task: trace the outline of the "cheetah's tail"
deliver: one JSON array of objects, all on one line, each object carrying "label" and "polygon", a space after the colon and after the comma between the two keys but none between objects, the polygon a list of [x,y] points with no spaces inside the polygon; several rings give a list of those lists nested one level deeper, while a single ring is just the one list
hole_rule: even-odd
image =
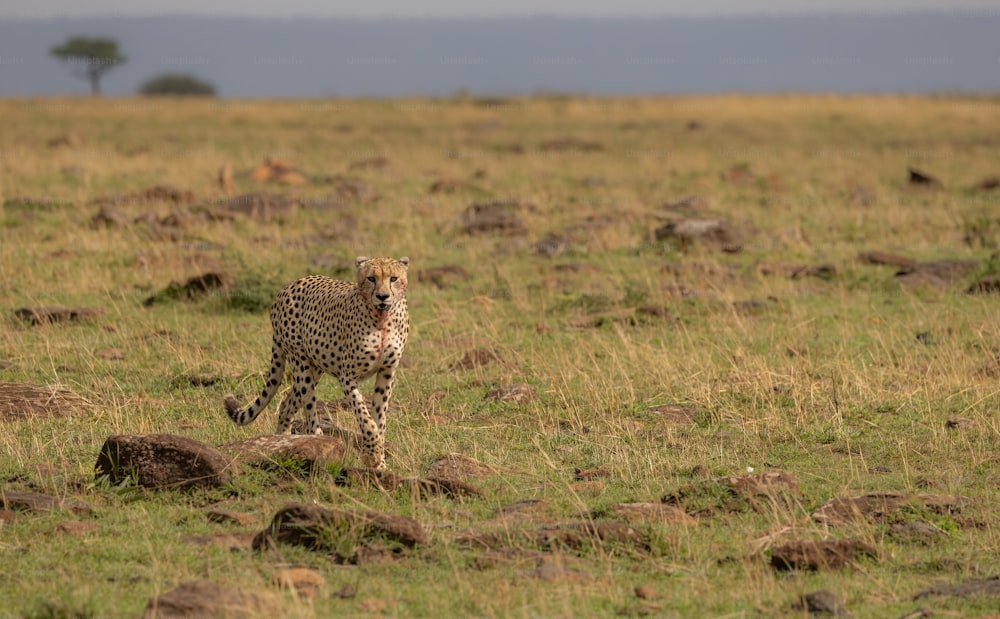
[{"label": "cheetah's tail", "polygon": [[233,394],[227,394],[224,398],[224,405],[227,415],[238,425],[246,425],[254,421],[257,417],[267,406],[277,391],[283,375],[285,359],[283,351],[276,346],[272,348],[273,364],[268,378],[262,391],[252,405],[245,409],[241,407],[240,403]]}]

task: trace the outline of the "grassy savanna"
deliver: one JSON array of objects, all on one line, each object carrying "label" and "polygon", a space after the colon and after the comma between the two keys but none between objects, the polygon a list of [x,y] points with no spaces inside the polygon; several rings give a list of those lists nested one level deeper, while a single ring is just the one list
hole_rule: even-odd
[{"label": "grassy savanna", "polygon": [[[153,595],[201,578],[275,596],[280,616],[802,616],[798,596],[821,588],[836,592],[856,617],[902,616],[922,606],[946,616],[978,616],[997,611],[997,596],[912,598],[926,587],[1000,575],[1000,452],[1000,327],[996,294],[964,294],[972,280],[1000,271],[998,190],[975,190],[975,184],[1000,172],[1000,103],[996,98],[912,97],[733,96],[617,99],[571,98],[314,101],[12,100],[0,102],[0,311],[0,381],[64,386],[89,401],[85,414],[0,422],[0,474],[4,489],[80,499],[95,508],[92,518],[63,511],[17,515],[0,523],[0,616],[135,617]],[[276,403],[245,429],[234,426],[221,409],[225,392],[250,402],[267,372],[270,335],[266,306],[283,285],[310,272],[349,278],[357,254],[409,256],[411,332],[388,423],[389,468],[402,476],[422,475],[440,454],[463,453],[500,472],[476,481],[484,495],[460,500],[335,485],[336,467],[304,474],[245,469],[226,488],[182,493],[109,485],[93,478],[97,451],[110,434],[174,433],[216,446],[274,430]],[[384,511],[414,517],[429,529],[432,543],[393,559],[344,568],[324,553],[286,547],[265,553],[192,543],[189,536],[259,530],[289,501]],[[685,505],[697,524],[637,523],[649,548],[600,543],[550,554],[522,542],[490,553],[457,543],[463,532],[605,517],[616,502],[655,502],[686,487],[701,491]],[[957,511],[914,508],[837,527],[817,522],[809,515],[830,498],[882,492],[964,496]],[[863,539],[879,552],[839,570],[777,572],[768,564],[771,549],[789,540]],[[301,198],[307,206],[266,218],[205,218],[224,196],[215,177],[225,161],[233,167],[237,193],[265,190]],[[863,265],[855,257],[870,249],[922,260],[977,259],[980,268],[952,282],[913,286],[895,280],[896,267]],[[734,501],[709,480],[746,471],[794,474],[801,491],[782,501]],[[657,240],[655,231],[677,215],[723,219],[742,237],[742,252],[727,254],[711,243]],[[522,230],[469,234],[462,225],[469,204],[516,199]],[[170,283],[213,270],[232,275],[232,289],[200,299],[142,303]],[[13,317],[16,308],[41,306],[98,307],[102,315],[78,322],[31,326]],[[287,161],[312,181],[299,187],[260,186],[241,174],[270,157]],[[271,585],[275,569],[310,566],[327,579],[314,600],[302,599]],[[539,397],[522,403],[484,400],[492,386],[528,382]],[[258,517],[254,527],[210,523],[204,510],[217,505]],[[116,196],[128,220],[117,225],[90,225],[101,200]],[[157,184],[193,192],[188,206],[135,197]],[[923,538],[895,534],[892,526],[921,521],[940,532]],[[541,501],[513,524],[496,510],[523,500]],[[494,352],[500,360],[468,368],[458,362],[479,348]],[[940,186],[909,185],[908,165],[934,174]],[[444,274],[437,285],[420,272],[457,264],[469,277]],[[673,420],[655,411],[659,405],[682,405],[692,419]],[[822,276],[789,277],[797,265],[825,265]],[[321,400],[341,398],[334,379],[319,383]],[[74,535],[63,524],[80,519],[97,525]],[[700,198],[691,207],[667,207],[687,195]],[[601,471],[594,479],[577,480],[576,469]],[[340,181],[362,190],[337,193]],[[361,465],[354,451],[343,465]]]}]

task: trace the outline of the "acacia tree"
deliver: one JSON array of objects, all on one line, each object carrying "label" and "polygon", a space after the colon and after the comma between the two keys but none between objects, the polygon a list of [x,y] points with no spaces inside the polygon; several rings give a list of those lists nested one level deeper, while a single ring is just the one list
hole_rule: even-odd
[{"label": "acacia tree", "polygon": [[69,64],[74,75],[88,80],[91,86],[92,94],[96,96],[100,94],[100,79],[105,72],[126,61],[126,57],[119,53],[117,40],[102,38],[71,37],[62,46],[56,46],[51,49],[51,54]]}]

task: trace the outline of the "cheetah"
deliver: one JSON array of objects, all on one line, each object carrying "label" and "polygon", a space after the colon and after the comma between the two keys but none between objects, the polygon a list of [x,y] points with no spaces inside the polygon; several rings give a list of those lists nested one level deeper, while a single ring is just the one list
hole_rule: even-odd
[{"label": "cheetah", "polygon": [[[294,384],[279,406],[276,434],[290,434],[293,416],[304,406],[310,433],[321,434],[315,393],[316,383],[324,373],[336,377],[350,402],[361,433],[364,465],[380,471],[385,470],[384,437],[387,410],[393,387],[394,376],[407,340],[409,323],[406,301],[408,258],[369,258],[360,255],[356,260],[357,276],[355,282],[341,281],[318,275],[307,276],[291,284],[276,297],[270,312],[273,334],[271,368],[263,389],[253,404],[244,410],[232,393],[224,397],[225,411],[238,426],[251,423],[270,402],[281,383],[287,362],[291,367]],[[375,375],[373,411],[369,410],[358,382]]]}]

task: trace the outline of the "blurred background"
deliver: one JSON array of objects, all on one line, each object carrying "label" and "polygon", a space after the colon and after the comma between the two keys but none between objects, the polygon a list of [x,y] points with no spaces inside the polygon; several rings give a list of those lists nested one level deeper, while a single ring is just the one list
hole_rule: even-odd
[{"label": "blurred background", "polygon": [[117,60],[99,73],[99,91],[110,96],[134,95],[159,76],[185,76],[204,84],[220,97],[449,96],[462,92],[499,95],[547,93],[620,94],[760,92],[916,93],[937,92],[983,93],[1000,90],[1000,6],[997,0],[922,1],[880,0],[861,1],[711,0],[572,2],[518,0],[480,5],[449,0],[421,2],[328,3],[317,0],[201,2],[193,0],[136,3],[117,0],[93,0],[86,2],[4,3],[0,8],[0,96],[85,95],[93,90],[84,57],[53,54],[75,37],[116,43]]}]

